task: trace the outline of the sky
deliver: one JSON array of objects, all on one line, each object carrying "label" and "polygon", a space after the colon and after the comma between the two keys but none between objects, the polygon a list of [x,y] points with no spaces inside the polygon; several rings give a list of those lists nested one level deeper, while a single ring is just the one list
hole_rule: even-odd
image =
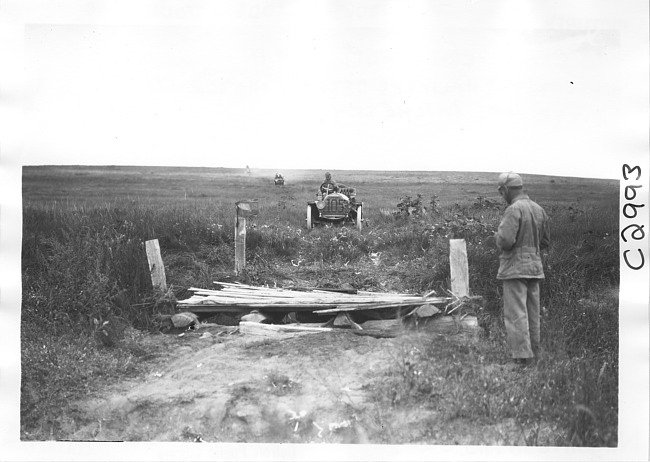
[{"label": "sky", "polygon": [[564,2],[463,0],[395,1],[189,1],[163,0],[135,2],[26,2],[32,7],[20,9],[21,2],[8,2],[23,19],[22,84],[24,99],[20,159],[22,165],[54,164],[133,165],[340,169],[509,171],[618,179],[622,155],[647,154],[648,63],[638,59],[647,55],[647,3],[636,1],[568,1]]}]

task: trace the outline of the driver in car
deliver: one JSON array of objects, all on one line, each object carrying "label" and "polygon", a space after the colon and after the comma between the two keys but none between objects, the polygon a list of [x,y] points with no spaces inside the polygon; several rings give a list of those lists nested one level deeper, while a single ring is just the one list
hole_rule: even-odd
[{"label": "driver in car", "polygon": [[334,180],[332,180],[331,175],[328,171],[325,175],[325,179],[321,185],[320,188],[321,193],[325,194],[329,194],[329,193],[338,191],[338,186]]}]

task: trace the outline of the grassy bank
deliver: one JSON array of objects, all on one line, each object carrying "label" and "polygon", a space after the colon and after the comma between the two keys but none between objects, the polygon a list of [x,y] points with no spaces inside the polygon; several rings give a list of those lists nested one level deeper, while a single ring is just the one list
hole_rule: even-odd
[{"label": "grassy bank", "polygon": [[[495,278],[498,260],[492,237],[504,207],[493,198],[459,193],[457,200],[444,199],[451,193],[430,186],[404,187],[413,199],[420,193],[428,214],[405,216],[398,207],[406,194],[365,185],[365,194],[376,206],[367,208],[368,225],[361,234],[350,228],[318,228],[308,233],[303,221],[308,185],[302,183],[261,196],[267,186],[254,181],[226,194],[236,183],[212,193],[203,188],[194,197],[164,201],[132,196],[110,200],[26,201],[23,211],[22,386],[21,415],[23,438],[55,438],[63,423],[56,419],[56,409],[92,388],[101,380],[140,373],[155,352],[142,333],[150,330],[154,313],[169,309],[169,300],[184,296],[184,289],[193,286],[210,288],[213,281],[232,275],[234,264],[234,202],[246,191],[247,197],[260,196],[260,215],[250,221],[247,239],[247,268],[239,280],[246,283],[280,285],[288,281],[306,281],[313,285],[337,287],[344,283],[363,290],[421,293],[434,290],[443,295],[449,287],[448,240],[463,237],[467,242],[472,294],[484,298],[479,320],[485,332],[478,347],[461,347],[453,361],[429,362],[433,340],[415,336],[410,347],[396,353],[395,370],[373,393],[380,404],[398,410],[423,401],[434,411],[443,410],[445,419],[514,419],[528,429],[534,422],[555,425],[557,436],[553,444],[607,446],[617,444],[618,375],[618,215],[616,194],[607,201],[564,203],[558,199],[542,203],[551,217],[553,245],[545,259],[547,279],[542,286],[543,321],[542,326],[543,357],[538,367],[514,383],[501,383],[498,371],[477,373],[476,363],[505,361],[500,289]],[[154,238],[159,239],[171,288],[168,294],[153,293],[142,242]],[[108,321],[115,331],[116,345],[110,348],[96,343],[94,319]],[[453,393],[438,397],[432,390],[439,390],[441,384]],[[534,434],[527,434],[526,442],[537,444]]]}]

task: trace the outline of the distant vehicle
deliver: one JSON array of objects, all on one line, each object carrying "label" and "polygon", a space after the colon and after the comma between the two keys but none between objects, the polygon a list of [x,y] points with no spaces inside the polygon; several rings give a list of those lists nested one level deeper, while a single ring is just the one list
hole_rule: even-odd
[{"label": "distant vehicle", "polygon": [[283,176],[281,174],[277,173],[276,172],[274,180],[274,184],[277,186],[278,185],[283,186],[285,181]]},{"label": "distant vehicle", "polygon": [[334,224],[353,224],[361,231],[363,224],[363,202],[356,202],[356,189],[339,184],[336,190],[326,188],[317,192],[315,201],[309,201],[307,207],[307,215],[306,220],[308,229],[312,229],[315,226],[329,223]]}]

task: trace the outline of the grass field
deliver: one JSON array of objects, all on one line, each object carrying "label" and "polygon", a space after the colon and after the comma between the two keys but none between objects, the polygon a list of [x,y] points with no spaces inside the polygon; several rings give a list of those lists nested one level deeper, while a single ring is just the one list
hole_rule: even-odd
[{"label": "grass field", "polygon": [[[189,286],[210,288],[213,281],[233,277],[235,201],[246,199],[259,200],[260,215],[249,220],[246,270],[236,279],[245,283],[283,286],[289,283],[336,288],[346,283],[357,289],[422,293],[434,290],[444,294],[449,287],[448,239],[461,237],[467,240],[471,293],[483,298],[481,353],[465,352],[467,367],[450,375],[452,362],[444,372],[429,365],[424,354],[410,360],[419,364],[417,376],[402,368],[374,390],[377,401],[393,409],[409,406],[446,373],[454,394],[439,403],[450,422],[457,418],[497,419],[514,418],[526,423],[543,417],[558,423],[555,445],[616,446],[618,418],[618,181],[523,175],[526,191],[550,214],[553,244],[545,261],[547,278],[542,286],[544,358],[533,375],[509,385],[508,392],[515,390],[517,404],[506,406],[500,397],[507,389],[495,376],[479,376],[470,364],[477,359],[505,357],[499,286],[495,278],[498,260],[492,237],[504,208],[495,186],[496,173],[332,171],[335,181],[357,188],[357,200],[363,201],[366,223],[361,233],[351,228],[327,227],[307,231],[305,224],[306,202],[312,199],[324,172],[304,170],[283,171],[286,186],[273,186],[274,171],[182,168],[44,166],[23,168],[22,320],[21,325],[22,364],[21,435],[27,439],[57,438],[61,427],[54,414],[69,400],[104,382],[139,374],[149,355],[135,332],[148,332],[153,315],[175,298],[183,298]],[[170,290],[167,294],[153,293],[142,242],[159,238]],[[122,340],[116,348],[99,348],[93,339],[93,318],[115,321]],[[427,209],[426,214],[400,214],[399,203]],[[420,344],[417,351],[427,352],[427,344]],[[475,403],[471,407],[459,406],[460,401]]]}]

